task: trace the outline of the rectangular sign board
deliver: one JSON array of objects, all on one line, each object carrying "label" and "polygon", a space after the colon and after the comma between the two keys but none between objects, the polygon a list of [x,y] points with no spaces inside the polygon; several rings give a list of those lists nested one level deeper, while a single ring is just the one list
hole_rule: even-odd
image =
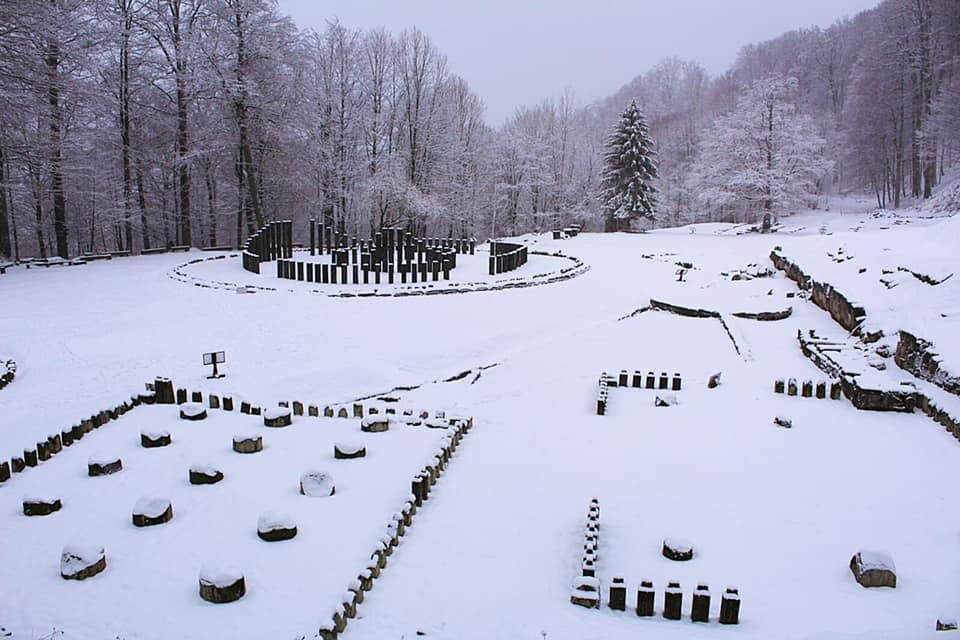
[{"label": "rectangular sign board", "polygon": [[225,351],[219,351],[217,352],[207,353],[203,354],[203,364],[206,365],[220,364],[225,362]]}]

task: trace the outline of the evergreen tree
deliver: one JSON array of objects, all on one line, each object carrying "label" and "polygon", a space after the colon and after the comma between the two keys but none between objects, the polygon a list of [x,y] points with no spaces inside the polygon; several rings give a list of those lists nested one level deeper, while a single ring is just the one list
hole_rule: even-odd
[{"label": "evergreen tree", "polygon": [[653,144],[645,118],[634,99],[623,113],[614,131],[607,140],[600,192],[600,198],[607,221],[608,230],[625,228],[631,220],[641,218],[654,219],[655,195],[657,191],[652,182],[658,175]]}]

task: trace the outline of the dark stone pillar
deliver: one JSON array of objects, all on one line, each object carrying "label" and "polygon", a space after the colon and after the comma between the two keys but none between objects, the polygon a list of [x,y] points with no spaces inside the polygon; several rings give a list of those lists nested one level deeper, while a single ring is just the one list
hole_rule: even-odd
[{"label": "dark stone pillar", "polygon": [[654,615],[654,608],[655,590],[652,581],[642,581],[637,593],[637,598],[636,615],[643,617],[650,617]]},{"label": "dark stone pillar", "polygon": [[155,395],[155,400],[156,404],[175,404],[174,386],[172,381],[166,378],[156,378],[154,383]]},{"label": "dark stone pillar", "polygon": [[665,590],[663,615],[665,619],[676,620],[681,620],[682,597],[683,597],[679,582],[670,582]]},{"label": "dark stone pillar", "polygon": [[664,390],[668,389],[668,376],[666,372],[661,372],[659,379],[659,389]]},{"label": "dark stone pillar", "polygon": [[682,382],[681,377],[679,373],[674,373],[672,380],[672,391],[680,391],[682,386]]},{"label": "dark stone pillar", "polygon": [[709,622],[709,614],[711,595],[707,585],[699,584],[693,595],[691,618],[692,622]]},{"label": "dark stone pillar", "polygon": [[642,388],[642,374],[638,371],[634,371],[632,378],[632,388]]},{"label": "dark stone pillar", "polygon": [[623,577],[615,577],[609,589],[609,608],[620,611],[625,611],[626,607],[626,588]]},{"label": "dark stone pillar", "polygon": [[720,624],[726,624],[731,625],[738,624],[739,620],[740,597],[737,589],[728,587],[722,597],[721,602],[720,615],[719,620]]},{"label": "dark stone pillar", "polygon": [[645,388],[650,389],[654,389],[656,385],[656,381],[654,373],[650,370],[647,374],[645,382]]}]

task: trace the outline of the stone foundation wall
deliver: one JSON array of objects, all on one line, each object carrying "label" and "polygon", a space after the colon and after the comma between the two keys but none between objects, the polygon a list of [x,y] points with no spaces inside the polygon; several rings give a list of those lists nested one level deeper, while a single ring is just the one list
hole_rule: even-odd
[{"label": "stone foundation wall", "polygon": [[935,384],[951,394],[960,395],[960,377],[944,369],[941,358],[933,349],[933,344],[906,331],[901,330],[894,360],[899,367],[917,377]]}]

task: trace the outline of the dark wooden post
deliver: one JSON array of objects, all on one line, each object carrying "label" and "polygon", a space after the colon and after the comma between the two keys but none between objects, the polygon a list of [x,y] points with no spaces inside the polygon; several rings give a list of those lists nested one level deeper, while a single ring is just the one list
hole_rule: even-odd
[{"label": "dark wooden post", "polygon": [[691,618],[692,622],[709,622],[709,614],[711,595],[707,585],[699,584],[693,595]]},{"label": "dark wooden post", "polygon": [[623,577],[615,577],[609,589],[609,608],[620,611],[625,611],[626,607],[626,588]]},{"label": "dark wooden post", "polygon": [[648,371],[645,382],[645,387],[648,389],[654,389],[656,385],[656,380],[655,375],[652,371]]},{"label": "dark wooden post", "polygon": [[642,388],[642,374],[638,371],[634,371],[632,378],[632,388]]},{"label": "dark wooden post", "polygon": [[781,394],[785,393],[785,381],[782,379],[776,379],[774,385],[774,392]]},{"label": "dark wooden post", "polygon": [[722,596],[719,620],[720,624],[727,624],[729,625],[738,624],[739,620],[740,597],[737,589],[728,587]]},{"label": "dark wooden post", "polygon": [[669,582],[664,594],[664,602],[663,617],[672,620],[681,620],[682,596],[682,591],[679,582]]},{"label": "dark wooden post", "polygon": [[173,383],[170,379],[161,377],[156,379],[154,383],[155,395],[155,400],[156,404],[175,404],[174,386]]},{"label": "dark wooden post", "polygon": [[643,617],[650,617],[654,615],[654,608],[655,590],[652,581],[642,581],[637,593],[637,598],[636,615]]}]

